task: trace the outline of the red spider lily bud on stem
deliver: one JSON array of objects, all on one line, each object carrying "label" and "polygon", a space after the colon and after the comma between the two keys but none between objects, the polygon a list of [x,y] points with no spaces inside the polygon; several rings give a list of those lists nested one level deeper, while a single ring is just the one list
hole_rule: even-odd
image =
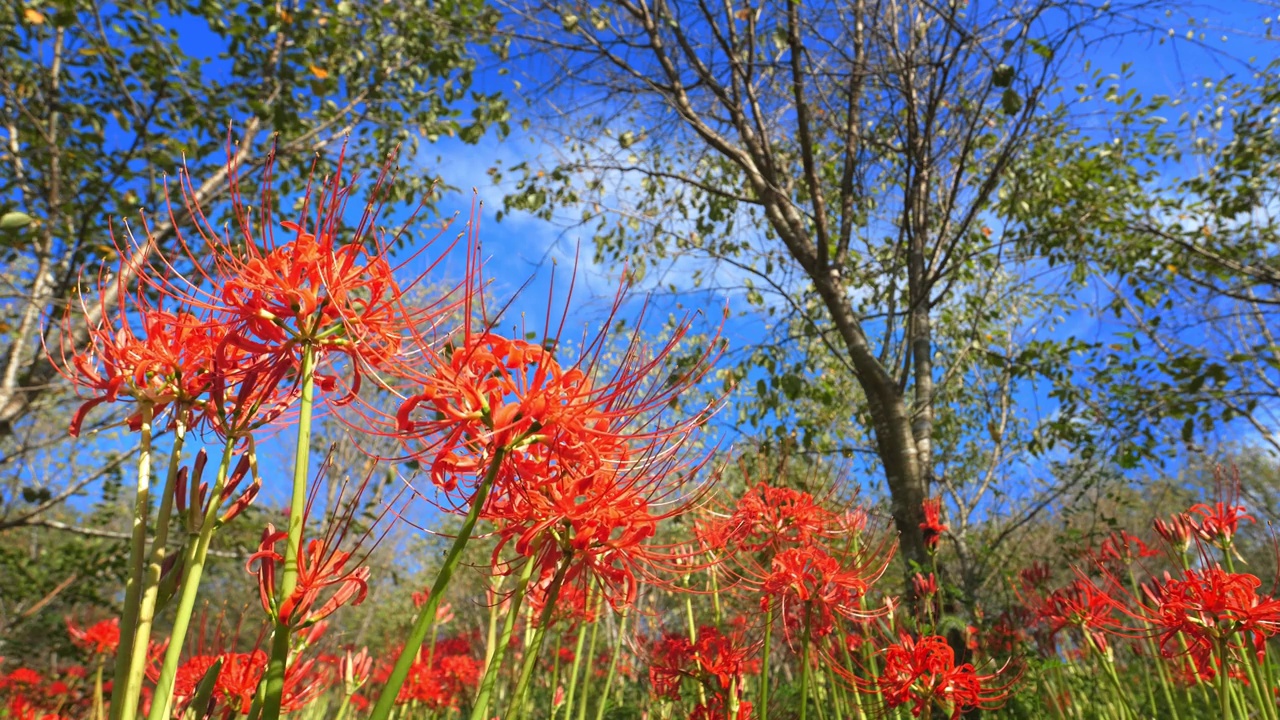
[{"label": "red spider lily bud on stem", "polygon": [[950,528],[941,521],[942,501],[938,498],[929,498],[924,501],[922,508],[925,520],[919,526],[923,533],[926,546],[930,551],[934,551],[943,532]]},{"label": "red spider lily bud on stem", "polygon": [[1185,555],[1191,544],[1196,530],[1194,521],[1184,513],[1174,513],[1167,521],[1157,517],[1153,522],[1153,529],[1169,546],[1172,550],[1181,555]]},{"label": "red spider lily bud on stem", "polygon": [[366,648],[362,648],[357,654],[348,648],[341,661],[340,671],[345,693],[351,695],[358,691],[369,679],[372,669],[373,659]]},{"label": "red spider lily bud on stem", "polygon": [[938,590],[937,580],[933,572],[927,575],[916,573],[912,579],[914,591],[917,597],[923,599],[927,599],[932,597],[937,594]]},{"label": "red spider lily bud on stem", "polygon": [[[174,501],[180,515],[187,516],[192,527],[188,528],[190,532],[198,532],[208,507],[208,484],[202,480],[207,461],[207,452],[201,448],[191,468],[183,467],[178,472],[174,489]],[[252,449],[241,457],[227,479],[219,499],[219,507],[231,503],[218,517],[217,525],[228,523],[250,506],[261,488],[261,481],[257,474]],[[246,477],[252,477],[250,484],[237,496],[237,490]],[[188,498],[194,494],[199,500],[193,508],[188,508]]]}]

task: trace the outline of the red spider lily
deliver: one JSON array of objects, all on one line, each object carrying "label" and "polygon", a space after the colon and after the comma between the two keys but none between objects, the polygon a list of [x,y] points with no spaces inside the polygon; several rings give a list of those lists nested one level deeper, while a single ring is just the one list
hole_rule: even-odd
[{"label": "red spider lily", "polygon": [[991,625],[981,635],[983,649],[988,656],[1007,658],[1017,653],[1030,639],[1026,629],[1031,623],[1030,613],[1024,608],[1012,608],[1001,613]]},{"label": "red spider lily", "polygon": [[1255,522],[1254,518],[1245,511],[1245,507],[1239,504],[1240,483],[1238,469],[1233,468],[1233,476],[1229,479],[1221,466],[1214,470],[1217,481],[1219,499],[1211,505],[1204,503],[1197,504],[1188,509],[1187,516],[1199,516],[1199,521],[1192,520],[1194,529],[1203,540],[1216,543],[1225,550],[1229,547],[1241,521]]},{"label": "red spider lily", "polygon": [[[911,702],[913,716],[919,717],[937,707],[955,720],[965,711],[972,708],[993,709],[1000,706],[1007,697],[1011,681],[999,686],[991,684],[1005,669],[986,675],[978,674],[971,664],[956,665],[954,651],[943,636],[926,636],[916,639],[904,634],[899,643],[888,646],[883,650],[884,668],[876,682],[889,708],[895,708]],[[866,690],[874,692],[876,688],[868,686]]]},{"label": "red spider lily", "polygon": [[878,580],[888,566],[891,555],[880,557],[864,553],[837,558],[817,546],[788,548],[774,556],[767,572],[760,581],[759,588],[762,594],[761,607],[766,610],[771,606],[778,609],[790,634],[806,628],[811,637],[821,638],[833,631],[837,616],[862,619],[880,615],[882,611],[865,609],[861,602],[871,584]]},{"label": "red spider lily", "polygon": [[917,572],[912,579],[912,583],[915,594],[918,598],[925,599],[931,598],[938,593],[938,585],[936,577],[933,573],[929,573],[927,576]]},{"label": "red spider lily", "polygon": [[1256,642],[1280,632],[1280,601],[1257,593],[1262,582],[1254,575],[1227,572],[1216,566],[1200,570],[1186,569],[1180,578],[1166,578],[1163,583],[1152,582],[1143,590],[1152,605],[1139,607],[1134,616],[1156,626],[1159,632],[1162,654],[1170,657],[1182,649],[1171,646],[1180,633],[1191,640],[1193,648],[1201,644],[1212,647],[1220,640],[1239,634]]},{"label": "red spider lily", "polygon": [[866,513],[843,516],[827,507],[808,492],[787,488],[777,488],[761,482],[749,487],[728,516],[700,523],[697,529],[705,545],[710,548],[733,548],[737,551],[758,552],[767,549],[777,551],[790,546],[805,546],[836,536],[847,537],[856,535],[866,524]]},{"label": "red spider lily", "polygon": [[[577,365],[563,366],[545,346],[500,337],[492,332],[468,333],[423,383],[423,389],[400,406],[397,427],[425,441],[431,454],[433,483],[457,506],[466,503],[494,456],[505,455],[481,517],[496,524],[501,540],[494,556],[494,573],[511,569],[498,556],[507,547],[537,563],[546,576],[565,566],[564,582],[584,588],[596,581],[615,608],[633,602],[639,578],[660,583],[662,574],[680,570],[687,552],[649,544],[659,522],[683,513],[698,497],[682,490],[709,456],[692,458],[683,449],[691,433],[706,419],[704,414],[662,425],[660,415],[708,366],[708,355],[701,356],[680,375],[661,383],[656,375],[689,328],[683,324],[668,343],[651,353],[634,339],[610,377],[596,371],[605,342],[604,335],[587,342]],[[431,419],[420,419],[423,409],[430,409]]]},{"label": "red spider lily", "polygon": [[[114,314],[104,312],[96,323],[88,323],[88,345],[77,353],[63,347],[61,358],[53,364],[79,391],[89,391],[90,397],[74,412],[69,428],[71,436],[78,436],[87,413],[97,405],[125,400],[150,403],[157,414],[171,403],[179,407],[186,423],[190,426],[192,408],[203,402],[215,376],[214,357],[224,330],[216,323],[201,319],[184,310],[169,312],[155,306],[140,292],[131,295],[118,286],[119,297],[126,299]],[[100,281],[97,305],[109,309],[108,294]],[[87,318],[95,317],[81,298],[81,312]],[[128,273],[118,271],[112,284],[121,284]],[[141,417],[135,413],[128,422],[136,429]],[[74,337],[71,332],[63,332],[62,337]]]},{"label": "red spider lily", "polygon": [[[452,621],[455,617],[450,603],[443,603],[437,608],[435,622],[437,625],[446,623]],[[430,596],[429,588],[421,591],[414,591],[411,595],[412,601],[415,608],[421,608],[428,600]]]},{"label": "red spider lily", "polygon": [[1157,535],[1167,543],[1171,549],[1181,555],[1185,555],[1191,545],[1196,528],[1196,522],[1185,513],[1174,513],[1167,521],[1157,517],[1153,522],[1153,528]]},{"label": "red spider lily", "polygon": [[[561,587],[557,597],[550,599],[553,604],[551,613],[547,619],[547,627],[554,627],[562,623],[567,624],[569,629],[576,627],[578,623],[590,624],[596,622],[599,616],[599,603],[590,602],[591,594],[588,588],[575,584],[566,584]],[[549,575],[545,575],[531,584],[527,593],[527,601],[536,623],[541,623],[541,616],[548,600],[548,592],[553,578]]]},{"label": "red spider lily", "polygon": [[1043,590],[1052,576],[1052,569],[1044,562],[1033,562],[1030,566],[1019,571],[1018,576],[1021,582],[1023,594],[1031,594]]},{"label": "red spider lily", "polygon": [[935,550],[942,533],[948,530],[948,526],[941,521],[942,501],[938,498],[929,498],[924,501],[922,508],[925,520],[920,525],[926,545],[930,550]]},{"label": "red spider lily", "polygon": [[21,686],[34,687],[43,684],[43,676],[38,672],[29,668],[23,667],[18,667],[9,673],[7,677],[7,684],[11,686]]},{"label": "red spider lily", "polygon": [[1124,531],[1120,531],[1107,537],[1101,544],[1097,552],[1097,558],[1102,561],[1129,563],[1135,559],[1158,556],[1159,552],[1150,548],[1139,538]]},{"label": "red spider lily", "polygon": [[[394,267],[389,260],[390,247],[400,236],[389,236],[376,227],[390,174],[386,165],[369,191],[371,199],[354,228],[345,229],[343,222],[356,178],[344,178],[345,147],[329,177],[317,184],[314,169],[295,220],[277,223],[291,238],[276,242],[271,180],[275,153],[267,158],[262,175],[263,194],[256,225],[241,193],[237,167],[229,166],[230,190],[236,223],[234,237],[221,235],[206,219],[196,201],[190,176],[180,174],[187,215],[196,219],[201,248],[179,236],[179,241],[195,271],[178,281],[165,280],[152,282],[161,291],[189,298],[193,305],[225,314],[230,330],[228,344],[251,357],[256,368],[295,372],[305,348],[311,348],[322,362],[346,358],[350,379],[345,400],[357,393],[363,376],[374,372],[395,372],[403,342],[424,330],[453,308],[442,303],[411,309],[403,298],[439,261],[403,285],[395,279],[398,271],[427,251],[428,243]],[[334,382],[320,382],[321,389],[333,389]],[[171,205],[170,218],[179,226]]]},{"label": "red spider lily", "polygon": [[742,691],[744,676],[758,671],[758,660],[753,659],[756,648],[746,643],[740,631],[725,635],[716,627],[704,626],[698,629],[696,642],[690,642],[686,635],[667,634],[650,648],[650,680],[656,696],[679,700],[681,683],[685,679],[691,679],[704,686],[716,700],[728,703],[732,692],[736,692],[732,699],[736,702]]},{"label": "red spider lily", "polygon": [[[474,328],[473,307],[484,313],[484,295],[467,293],[463,333],[441,353],[425,347],[427,370],[420,374],[421,388],[401,405],[394,421],[399,432],[412,434],[423,447],[416,453],[433,459],[432,481],[447,492],[455,490],[459,477],[474,476],[496,451],[520,452],[538,446],[560,459],[594,469],[619,463],[619,451],[633,462],[650,451],[663,449],[706,420],[705,414],[668,425],[658,425],[659,415],[708,370],[712,352],[720,344],[714,337],[702,356],[682,361],[675,374],[668,371],[659,376],[690,329],[689,322],[680,323],[664,345],[650,349],[635,334],[616,362],[613,373],[606,375],[601,366],[610,339],[606,332],[581,339],[578,361],[570,366],[556,357],[565,321],[563,314],[557,329],[543,327],[543,344],[508,339],[488,329]],[[599,327],[609,328],[625,297],[623,284],[618,290],[610,314]]]},{"label": "red spider lily", "polygon": [[[408,678],[399,691],[396,701],[398,705],[416,703],[428,709],[439,710],[459,707],[464,699],[468,699],[478,685],[483,668],[483,662],[473,657],[471,641],[464,637],[443,638],[435,644],[434,649],[422,648],[411,668]],[[384,682],[390,671],[390,666],[384,666],[375,671],[375,681]],[[393,659],[398,653],[387,655]]]},{"label": "red spider lily", "polygon": [[[345,484],[335,501],[334,511],[328,522],[323,537],[305,542],[296,558],[297,570],[296,586],[288,597],[278,597],[276,587],[277,568],[285,562],[284,556],[276,550],[277,545],[287,537],[287,532],[277,530],[269,523],[264,530],[258,551],[251,555],[246,564],[246,569],[257,576],[262,607],[272,619],[295,629],[313,626],[347,603],[359,605],[367,595],[370,568],[360,565],[371,550],[362,547],[372,536],[373,528],[364,533],[350,551],[340,549],[359,509],[359,503],[371,476],[366,476],[348,500]],[[319,493],[319,483],[329,470],[331,455],[321,465],[307,501],[306,516],[310,516]],[[377,527],[383,516],[379,516],[372,525]]]},{"label": "red spider lily", "polygon": [[[268,655],[259,648],[246,653],[227,652],[214,655],[194,655],[178,667],[173,691],[175,707],[181,710],[192,700],[200,683],[217,663],[221,662],[210,699],[209,708],[198,710],[204,717],[211,717],[216,711],[223,720],[248,713],[267,665]],[[294,712],[302,709],[315,700],[325,684],[316,674],[315,660],[294,661],[286,671],[283,708],[288,712]]]},{"label": "red spider lily", "polygon": [[1031,598],[1029,603],[1038,621],[1045,624],[1050,640],[1064,629],[1077,627],[1100,651],[1107,646],[1106,633],[1125,634],[1126,630],[1116,613],[1124,610],[1122,604],[1084,578],[1080,578],[1069,585],[1054,592],[1043,598]]},{"label": "red spider lily", "polygon": [[352,695],[366,683],[371,675],[373,659],[366,648],[362,648],[357,654],[348,648],[339,662],[339,676],[342,680],[345,694]]},{"label": "red spider lily", "polygon": [[66,618],[67,629],[73,644],[92,653],[105,655],[114,653],[119,643],[120,637],[119,621],[117,618],[101,621],[85,629],[77,627],[70,618]]}]

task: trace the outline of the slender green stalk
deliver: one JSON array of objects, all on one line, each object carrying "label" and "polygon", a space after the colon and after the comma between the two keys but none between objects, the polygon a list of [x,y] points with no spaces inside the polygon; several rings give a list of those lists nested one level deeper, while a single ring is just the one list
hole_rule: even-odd
[{"label": "slender green stalk", "polygon": [[[148,720],[166,720],[171,716],[173,686],[178,665],[196,601],[205,561],[221,505],[218,501],[225,487],[234,447],[234,440],[227,441],[210,495],[209,505],[199,524],[191,526],[188,531],[194,535],[190,540],[181,582],[181,591],[169,642],[155,690]],[[198,517],[199,494],[195,492],[189,494],[193,517]]]},{"label": "slender green stalk", "polygon": [[[315,348],[306,344],[303,348],[300,371],[301,391],[286,545],[281,578],[274,600],[278,606],[291,596],[297,584],[297,560],[305,527],[305,519],[315,388]],[[262,715],[263,720],[278,720],[281,710],[285,676],[289,657],[291,628],[285,618],[278,618],[275,624],[268,666],[263,680],[265,692]]]},{"label": "slender green stalk", "polygon": [[[487,675],[495,654],[498,640],[498,617],[502,603],[494,602],[490,604],[486,640],[486,650],[482,675]],[[491,578],[491,585],[488,598],[493,599],[498,598],[501,586],[506,576],[502,574],[494,574]]]},{"label": "slender green stalk", "polygon": [[809,606],[806,602],[805,623],[802,646],[799,720],[805,720],[809,701],[809,685],[810,665],[809,661],[810,639]]},{"label": "slender green stalk", "polygon": [[574,659],[572,664],[568,690],[565,699],[565,718],[573,717],[574,702],[576,695],[577,680],[587,636],[587,622],[580,622],[574,649]]},{"label": "slender green stalk", "polygon": [[620,618],[617,638],[614,646],[600,702],[594,720],[603,720],[605,709],[608,704],[609,696],[613,682],[625,635],[625,629],[629,614],[630,608],[626,607],[623,611]]},{"label": "slender green stalk", "polygon": [[771,634],[773,622],[773,600],[769,597],[765,612],[765,622],[761,661],[761,670],[759,682],[759,720],[768,720],[770,657]]},{"label": "slender green stalk", "polygon": [[1226,644],[1225,640],[1218,643],[1218,650],[1220,665],[1220,670],[1217,674],[1217,686],[1219,697],[1219,709],[1222,720],[1232,720],[1233,716],[1230,695],[1229,673],[1227,671],[1227,659]]},{"label": "slender green stalk", "polygon": [[336,716],[336,720],[346,720],[351,704],[351,693],[344,693],[343,698],[341,702]]},{"label": "slender green stalk", "polygon": [[519,613],[535,564],[532,560],[525,562],[503,625],[501,636],[492,649],[492,656],[483,677],[472,709],[471,720],[489,720],[489,707],[494,687],[513,633],[516,619]]},{"label": "slender green stalk", "polygon": [[[1275,707],[1275,702],[1267,702],[1264,698],[1262,688],[1260,670],[1257,666],[1256,659],[1246,646],[1246,642],[1242,637],[1240,645],[1241,654],[1248,679],[1248,688],[1253,697],[1254,703],[1264,720],[1276,720]],[[1229,648],[1231,644],[1230,639],[1226,640]]]},{"label": "slender green stalk", "polygon": [[100,655],[97,657],[95,677],[92,720],[101,720],[105,717],[104,696],[104,686],[103,681],[104,661],[103,656]]},{"label": "slender green stalk", "polygon": [[475,493],[469,510],[424,604],[419,613],[396,663],[369,716],[369,720],[386,720],[390,717],[396,698],[421,647],[435,619],[436,612],[469,539],[506,455],[506,448],[499,448],[493,455],[485,474]]},{"label": "slender green stalk", "polygon": [[[684,597],[690,643],[696,648],[698,638],[697,629],[694,612],[692,606],[692,597],[691,593],[686,592]],[[707,702],[706,693],[706,688],[701,682],[697,686],[700,703],[705,706]],[[686,588],[688,587],[689,577],[685,574],[684,581]],[[700,662],[697,651],[695,650],[694,656],[696,661]]]},{"label": "slender green stalk", "polygon": [[[138,405],[141,420],[136,492],[130,545],[129,562],[130,571],[126,583],[120,628],[121,633],[113,675],[114,679],[110,709],[112,720],[131,719],[136,715],[139,691],[131,693],[129,678],[138,619],[146,551],[146,533],[150,507],[150,482],[152,458],[152,438],[153,404],[142,400]],[[131,694],[135,699],[132,706],[128,706],[126,700]]]},{"label": "slender green stalk", "polygon": [[518,681],[506,713],[503,720],[517,720],[522,715],[525,698],[536,663],[555,604],[571,562],[571,555],[566,555],[560,564],[547,591],[545,603],[531,641],[524,656]]},{"label": "slender green stalk", "polygon": [[581,697],[581,703],[578,715],[578,720],[585,720],[586,716],[592,670],[591,664],[595,657],[600,622],[592,622],[592,629],[588,649],[586,656],[588,660],[587,666],[583,674],[583,687]]},{"label": "slender green stalk", "polygon": [[161,498],[151,550],[145,571],[127,679],[127,685],[121,717],[125,720],[132,720],[136,713],[143,683],[150,639],[165,556],[178,472],[181,464],[182,450],[185,438],[185,427],[179,410],[175,422],[174,439]]}]

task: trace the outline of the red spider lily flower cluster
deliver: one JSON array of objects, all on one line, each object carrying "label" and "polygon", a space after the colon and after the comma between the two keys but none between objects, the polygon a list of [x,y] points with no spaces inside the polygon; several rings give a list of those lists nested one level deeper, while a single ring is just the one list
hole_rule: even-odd
[{"label": "red spider lily flower cluster", "polygon": [[1124,531],[1120,531],[1105,538],[1096,552],[1096,556],[1099,561],[1126,565],[1138,559],[1154,557],[1160,554],[1158,550],[1150,548],[1145,542],[1138,537]]},{"label": "red spider lily flower cluster", "polygon": [[918,525],[922,531],[926,546],[931,550],[935,550],[942,534],[950,528],[941,520],[942,508],[942,501],[938,498],[928,498],[923,503],[922,510],[925,520]]},{"label": "red spider lily flower cluster", "polygon": [[1157,535],[1180,557],[1186,554],[1192,543],[1196,532],[1195,521],[1185,513],[1174,513],[1166,520],[1162,518],[1156,518],[1153,522],[1153,528]]},{"label": "red spider lily flower cluster", "polygon": [[867,514],[859,508],[841,511],[832,508],[829,499],[820,499],[807,492],[760,483],[751,485],[730,511],[701,520],[695,528],[701,544],[713,555],[722,547],[736,550],[729,556],[731,577],[739,590],[753,594],[762,610],[782,617],[789,640],[796,640],[806,628],[811,638],[821,638],[831,634],[840,618],[861,621],[887,614],[889,607],[868,608],[864,599],[870,587],[883,575],[892,557],[895,546],[887,536],[866,532]]},{"label": "red spider lily flower cluster", "polygon": [[1001,673],[979,674],[971,664],[956,664],[953,650],[944,637],[934,635],[917,638],[904,634],[898,643],[887,646],[883,652],[883,671],[877,682],[888,707],[895,708],[910,703],[913,717],[929,717],[935,707],[955,720],[965,711],[974,708],[988,709],[998,706],[1007,698],[1011,681],[994,684]]},{"label": "red spider lily flower cluster", "polygon": [[762,609],[766,611],[771,604],[777,607],[792,637],[804,627],[814,639],[824,637],[834,629],[837,616],[864,618],[871,616],[858,603],[865,595],[870,584],[880,577],[887,566],[887,559],[873,567],[845,564],[817,546],[787,548],[772,558],[768,573],[761,578]]},{"label": "red spider lily flower cluster", "polygon": [[1043,596],[1032,596],[1023,599],[1032,610],[1037,621],[1045,626],[1050,641],[1064,630],[1073,629],[1083,633],[1087,641],[1092,643],[1100,650],[1107,648],[1107,633],[1125,632],[1125,627],[1119,615],[1123,606],[1108,593],[1104,592],[1088,579],[1079,578],[1072,583]]},{"label": "red spider lily flower cluster", "polygon": [[938,585],[936,576],[932,572],[927,575],[916,573],[912,578],[912,586],[915,593],[916,597],[923,599],[933,598],[938,592]]},{"label": "red spider lily flower cluster", "polygon": [[746,552],[776,551],[789,547],[802,547],[837,536],[845,537],[844,526],[851,525],[858,531],[857,522],[841,523],[841,515],[810,493],[790,488],[776,487],[760,482],[749,487],[726,517],[713,518],[699,524],[698,531],[703,543],[712,548],[733,547]]},{"label": "red spider lily flower cluster", "polygon": [[76,625],[71,618],[67,618],[66,623],[69,636],[74,644],[92,654],[105,655],[111,655],[115,652],[120,640],[120,633],[119,620],[115,618],[98,622],[86,628],[81,628]]},{"label": "red spider lily flower cluster", "polygon": [[1239,635],[1257,645],[1280,631],[1280,601],[1258,592],[1261,582],[1255,575],[1227,572],[1216,565],[1202,570],[1186,569],[1179,578],[1168,577],[1162,582],[1153,582],[1143,587],[1149,602],[1138,606],[1135,616],[1155,626],[1159,630],[1161,652],[1167,656],[1177,655],[1182,649],[1176,644],[1179,633],[1189,641],[1189,653],[1208,653],[1219,641]]},{"label": "red spider lily flower cluster", "polygon": [[[344,182],[342,154],[330,178],[319,187],[309,182],[296,220],[276,222],[271,213],[271,174],[274,157],[269,155],[262,174],[263,200],[256,216],[243,202],[236,165],[229,166],[235,232],[222,234],[206,219],[189,176],[181,174],[185,218],[194,218],[199,243],[177,234],[178,254],[162,255],[149,238],[143,244],[133,239],[117,248],[121,261],[111,272],[103,271],[96,285],[96,299],[81,298],[77,322],[89,330],[87,348],[61,348],[61,374],[90,396],[73,417],[71,432],[77,435],[87,412],[99,404],[125,399],[151,403],[157,411],[173,403],[191,427],[197,418],[225,437],[239,437],[280,417],[299,396],[304,352],[313,352],[318,388],[328,392],[344,386],[336,402],[349,401],[369,373],[397,373],[404,343],[420,340],[425,328],[453,308],[446,302],[410,308],[404,301],[405,296],[426,273],[401,284],[395,274],[427,249],[427,244],[394,267],[388,259],[391,240],[375,227],[381,205],[372,201],[352,230],[342,227],[352,185]],[[375,197],[382,193],[389,173],[384,169],[371,191]],[[175,228],[184,226],[171,204],[169,218]],[[276,225],[290,237],[277,243]],[[70,326],[73,319],[69,311],[63,322]]]},{"label": "red spider lily flower cluster", "polygon": [[[288,535],[268,522],[263,532],[258,550],[248,558],[246,569],[257,576],[261,605],[271,619],[296,629],[310,627],[320,622],[346,604],[359,605],[367,595],[370,570],[361,564],[371,549],[363,547],[370,540],[372,529],[364,534],[348,549],[341,548],[359,510],[358,501],[363,495],[369,481],[367,476],[349,497],[345,484],[334,501],[336,506],[327,522],[323,537],[306,540],[295,559],[297,574],[295,587],[288,597],[280,597],[276,587],[277,571],[283,571],[285,557],[280,551],[280,544]],[[332,456],[321,464],[308,497],[304,519],[310,516],[319,495],[319,483],[328,473]]]},{"label": "red spider lily flower cluster", "polygon": [[[607,375],[602,368],[608,338],[603,334],[584,341],[576,364],[562,364],[553,349],[562,346],[558,333],[541,344],[509,339],[489,330],[473,330],[469,321],[461,337],[442,353],[429,353],[431,372],[421,379],[421,389],[402,404],[395,419],[397,434],[414,438],[412,453],[428,462],[432,481],[452,511],[470,505],[483,476],[492,469],[494,480],[479,517],[495,525],[500,542],[494,553],[493,573],[509,572],[516,564],[499,560],[506,549],[535,564],[543,581],[559,573],[563,584],[600,587],[604,597],[616,608],[633,602],[639,581],[657,582],[682,568],[680,549],[651,544],[658,523],[684,512],[699,495],[685,488],[709,456],[694,456],[684,450],[691,433],[707,420],[705,412],[667,422],[663,417],[682,391],[706,372],[718,340],[709,342],[705,353],[684,365],[664,383],[660,377],[690,326],[681,323],[663,346],[649,349],[634,336]],[[612,313],[619,310],[624,295],[619,290]]]},{"label": "red spider lily flower cluster", "polygon": [[[229,652],[193,655],[179,666],[174,687],[174,705],[180,712],[185,710],[195,697],[197,689],[207,676],[217,666],[209,707],[196,710],[206,716],[227,719],[247,714],[252,704],[268,660],[267,654],[258,648],[248,652]],[[314,702],[329,680],[322,667],[312,659],[292,663],[285,677],[284,706],[287,712],[299,711]]]},{"label": "red spider lily flower cluster", "polygon": [[90,684],[85,682],[88,673],[82,665],[55,667],[45,674],[24,666],[18,667],[7,673],[0,672],[0,716],[14,720],[65,720],[78,717],[87,717],[91,710],[92,697]]},{"label": "red spider lily flower cluster", "polygon": [[1238,469],[1233,470],[1233,475],[1229,478],[1224,468],[1215,468],[1218,490],[1218,499],[1213,503],[1198,503],[1189,508],[1185,515],[1200,539],[1217,545],[1225,550],[1230,547],[1242,521],[1255,522],[1254,518],[1246,512],[1246,508],[1239,503],[1240,486]]},{"label": "red spider lily flower cluster", "polygon": [[[434,646],[422,648],[413,664],[407,682],[401,687],[396,701],[397,705],[417,704],[431,710],[456,709],[475,692],[483,669],[483,661],[474,657],[473,639],[465,636],[440,639]],[[388,666],[375,669],[374,678],[377,683],[384,683],[390,670]]]},{"label": "red spider lily flower cluster", "polygon": [[753,658],[755,648],[745,642],[742,632],[722,633],[717,627],[705,626],[698,629],[696,642],[690,642],[687,635],[667,634],[653,644],[649,653],[649,676],[653,691],[657,696],[675,700],[680,699],[684,680],[691,680],[703,687],[708,697],[707,703],[701,707],[702,717],[727,717],[726,710],[735,705],[740,708],[739,715],[750,710],[750,704],[741,702],[744,676],[758,671],[759,661]]}]

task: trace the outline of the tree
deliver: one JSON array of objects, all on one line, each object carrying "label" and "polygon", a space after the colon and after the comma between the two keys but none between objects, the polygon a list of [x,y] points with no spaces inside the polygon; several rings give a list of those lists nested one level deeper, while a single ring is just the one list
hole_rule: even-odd
[{"label": "tree", "polygon": [[[1274,452],[1280,451],[1280,346],[1276,342],[1280,305],[1280,225],[1275,213],[1280,192],[1279,62],[1241,78],[1200,81],[1179,97],[1140,97],[1126,77],[1099,75],[1090,92],[1098,92],[1110,118],[1104,139],[1072,129],[1045,138],[1015,171],[1011,190],[1031,202],[1006,206],[1021,245],[1068,270],[1074,286],[1100,298],[1092,310],[1100,339],[1074,343],[1079,359],[1068,373],[1050,373],[1062,405],[1056,428],[1086,450],[1108,443],[1123,466],[1160,459],[1171,444],[1198,448],[1216,433],[1237,440],[1242,433]],[[1043,357],[1028,353],[1014,361],[1038,373]]]},{"label": "tree", "polygon": [[[346,141],[347,167],[377,169],[397,146],[402,157],[413,158],[420,140],[449,135],[474,143],[490,125],[506,132],[508,115],[501,96],[470,91],[481,45],[501,54],[504,44],[493,37],[497,14],[478,0],[444,3],[421,0],[363,3],[349,1],[313,3],[135,2],[111,5],[89,0],[70,0],[46,6],[9,1],[0,13],[5,55],[0,66],[0,132],[0,268],[6,286],[0,308],[0,461],[20,485],[20,463],[65,435],[64,414],[50,408],[33,414],[40,401],[57,402],[58,377],[45,349],[79,345],[81,337],[62,338],[58,319],[85,274],[95,275],[99,258],[116,253],[113,235],[144,232],[161,249],[175,237],[165,201],[177,169],[185,165],[195,183],[194,196],[203,207],[216,208],[227,190],[227,165],[238,162],[245,175],[274,148],[281,174],[274,178],[279,196],[287,197],[305,180],[318,153]],[[400,179],[393,202],[427,198],[434,179],[425,172]]]},{"label": "tree", "polygon": [[[551,121],[565,154],[548,169],[517,165],[518,189],[506,205],[555,218],[558,208],[582,208],[579,223],[592,229],[600,258],[626,259],[637,273],[691,258],[693,279],[733,278],[769,325],[787,329],[774,339],[783,357],[805,345],[822,350],[860,393],[857,417],[871,428],[875,456],[884,471],[905,558],[923,566],[929,557],[920,528],[923,501],[937,483],[939,406],[987,349],[989,328],[1007,307],[1008,294],[996,286],[1019,279],[1010,245],[987,225],[1010,164],[1046,125],[1036,120],[1057,79],[1061,63],[1099,36],[1101,25],[1121,12],[1054,0],[930,3],[913,1],[731,4],[626,0],[617,3],[513,2],[513,36],[554,62],[552,78],[538,93],[557,102]],[[802,355],[794,366],[739,370],[738,379],[772,381],[791,397],[805,396],[819,404],[845,401],[845,393],[805,390],[806,384],[830,384],[821,362]],[[939,321],[955,334],[939,335]]]}]

